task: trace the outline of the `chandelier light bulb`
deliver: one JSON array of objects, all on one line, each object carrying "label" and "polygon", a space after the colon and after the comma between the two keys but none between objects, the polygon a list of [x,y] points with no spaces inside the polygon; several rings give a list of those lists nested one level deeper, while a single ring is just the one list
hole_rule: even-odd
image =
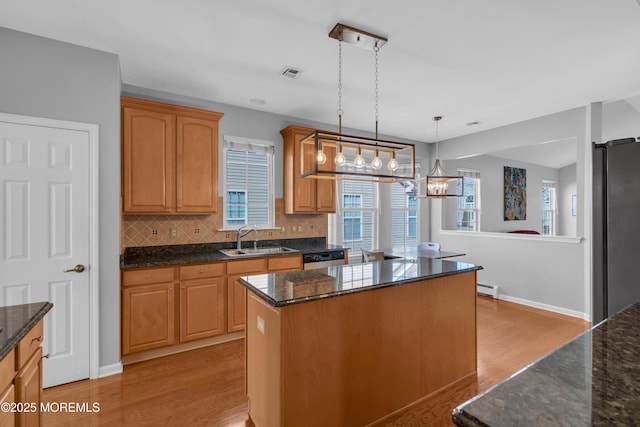
[{"label": "chandelier light bulb", "polygon": [[361,154],[359,154],[355,157],[354,162],[354,166],[358,168],[362,168],[365,164],[365,161]]},{"label": "chandelier light bulb", "polygon": [[371,163],[371,166],[372,168],[377,170],[381,168],[382,166],[382,162],[379,156],[379,153],[377,149],[375,152],[375,156]]},{"label": "chandelier light bulb", "polygon": [[395,171],[398,167],[398,163],[396,159],[395,158],[395,151],[392,155],[391,159],[389,161],[388,165],[388,169],[391,171]]},{"label": "chandelier light bulb", "polygon": [[316,159],[318,164],[324,164],[326,161],[326,155],[322,150],[318,152],[317,155]]},{"label": "chandelier light bulb", "polygon": [[343,165],[344,164],[346,160],[344,155],[343,154],[341,145],[339,145],[339,150],[334,159],[334,163],[339,166]]}]

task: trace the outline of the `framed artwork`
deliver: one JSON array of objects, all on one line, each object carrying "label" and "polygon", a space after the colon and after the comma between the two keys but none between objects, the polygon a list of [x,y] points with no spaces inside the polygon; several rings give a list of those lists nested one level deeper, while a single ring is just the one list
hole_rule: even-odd
[{"label": "framed artwork", "polygon": [[526,220],[526,169],[504,166],[504,221],[521,220]]},{"label": "framed artwork", "polygon": [[575,195],[572,195],[572,205],[571,212],[572,216],[576,216],[577,214],[577,195],[573,194]]}]

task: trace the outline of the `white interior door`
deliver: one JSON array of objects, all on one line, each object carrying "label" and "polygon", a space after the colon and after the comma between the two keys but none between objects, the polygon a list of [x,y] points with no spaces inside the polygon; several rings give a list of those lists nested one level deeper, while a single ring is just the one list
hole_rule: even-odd
[{"label": "white interior door", "polygon": [[[53,302],[53,309],[45,318],[44,354],[50,354],[43,362],[43,385],[47,387],[90,377],[90,314],[89,261],[90,257],[89,186],[90,181],[89,132],[59,128],[12,123],[0,120],[0,201],[0,305],[4,306],[43,301]],[[82,272],[62,272],[77,266],[85,266]]]}]

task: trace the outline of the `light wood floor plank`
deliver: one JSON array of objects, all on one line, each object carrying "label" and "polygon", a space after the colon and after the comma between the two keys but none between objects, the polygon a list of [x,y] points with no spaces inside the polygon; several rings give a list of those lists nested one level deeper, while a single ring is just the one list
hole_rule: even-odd
[{"label": "light wood floor plank", "polygon": [[[100,413],[45,413],[43,421],[46,426],[224,426],[254,426],[247,418],[247,400],[244,394],[244,340],[231,342],[126,366],[122,374],[95,380],[87,380],[46,389],[43,395],[44,402],[96,402],[100,404]],[[587,329],[589,324],[581,320],[512,303],[478,297],[478,376],[464,380],[385,420],[380,426],[399,426],[452,425],[450,413],[454,407],[516,372]]]}]

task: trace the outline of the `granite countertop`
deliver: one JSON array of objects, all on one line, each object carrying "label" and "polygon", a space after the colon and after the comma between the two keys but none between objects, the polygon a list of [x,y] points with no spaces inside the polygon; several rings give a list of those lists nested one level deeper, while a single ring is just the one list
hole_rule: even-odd
[{"label": "granite countertop", "polygon": [[50,302],[39,302],[12,306],[0,307],[0,327],[2,330],[0,333],[0,360],[4,358],[19,342],[45,315],[53,306]]},{"label": "granite countertop", "polygon": [[459,426],[513,426],[517,425],[590,426],[623,426],[637,425],[640,418],[640,303],[636,303],[547,355],[513,376],[456,408],[453,413],[453,420]]},{"label": "granite countertop", "polygon": [[[225,261],[236,259],[244,259],[253,256],[230,257],[219,252],[220,249],[232,249],[236,247],[234,242],[194,244],[138,247],[127,247],[120,258],[120,269],[127,269],[192,264]],[[258,247],[270,247],[283,246],[296,250],[299,254],[328,252],[344,250],[343,247],[325,243],[327,238],[321,237],[315,238],[286,239],[274,240],[264,240],[258,241]],[[243,241],[243,248],[252,248],[253,240]],[[272,254],[268,256],[280,256],[293,254],[292,253]],[[255,255],[252,257],[263,257],[266,255]]]},{"label": "granite countertop", "polygon": [[482,267],[467,263],[427,258],[419,258],[418,260],[396,259],[367,263],[341,265],[317,269],[265,274],[241,277],[239,282],[271,305],[277,307],[357,292],[392,286],[483,269]]}]

